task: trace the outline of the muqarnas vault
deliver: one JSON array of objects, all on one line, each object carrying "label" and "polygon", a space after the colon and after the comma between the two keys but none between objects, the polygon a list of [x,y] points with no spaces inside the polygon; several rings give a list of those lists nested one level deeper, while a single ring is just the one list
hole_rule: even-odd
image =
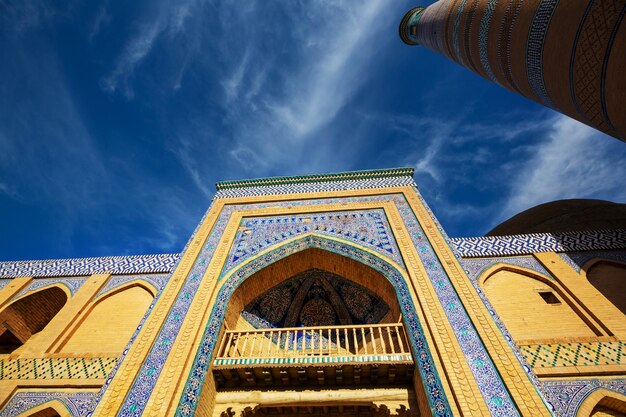
[{"label": "muqarnas vault", "polygon": [[322,416],[626,416],[626,368],[623,362],[626,333],[626,231],[615,229],[522,234],[450,239],[426,204],[413,181],[413,169],[405,168],[330,174],[220,182],[212,204],[180,254],[0,263],[0,416]]}]

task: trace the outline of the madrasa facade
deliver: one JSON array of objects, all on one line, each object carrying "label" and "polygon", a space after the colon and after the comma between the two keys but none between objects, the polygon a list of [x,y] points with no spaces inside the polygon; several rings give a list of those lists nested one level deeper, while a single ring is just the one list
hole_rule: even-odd
[{"label": "madrasa facade", "polygon": [[[10,262],[0,262],[0,417],[107,416],[209,416],[352,416],[626,416],[626,230],[614,229],[503,234],[472,238],[449,238],[421,195],[408,168],[317,175],[220,182],[211,205],[180,254]],[[535,211],[517,223],[525,228],[542,214]]]}]

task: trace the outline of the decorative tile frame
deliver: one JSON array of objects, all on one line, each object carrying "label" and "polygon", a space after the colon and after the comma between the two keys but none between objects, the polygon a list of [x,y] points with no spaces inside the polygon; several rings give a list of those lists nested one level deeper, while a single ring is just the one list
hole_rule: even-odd
[{"label": "decorative tile frame", "polygon": [[238,231],[222,275],[256,254],[271,246],[284,240],[311,233],[338,237],[366,247],[392,259],[404,267],[404,263],[383,210],[379,209],[367,210],[349,211],[326,213],[300,214],[289,216],[268,216],[243,219]]},{"label": "decorative tile frame", "polygon": [[15,394],[9,401],[0,413],[0,417],[15,417],[33,408],[55,400],[60,401],[68,410],[73,417],[84,417],[88,415],[89,411],[93,409],[97,403],[98,399],[97,393],[93,392],[76,392],[72,393],[66,392],[41,391],[33,392],[22,391]]}]

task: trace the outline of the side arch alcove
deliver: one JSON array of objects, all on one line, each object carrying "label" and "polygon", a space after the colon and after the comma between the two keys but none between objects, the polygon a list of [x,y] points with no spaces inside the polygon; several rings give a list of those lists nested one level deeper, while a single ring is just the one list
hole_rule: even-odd
[{"label": "side arch alcove", "polygon": [[16,300],[3,309],[0,313],[0,353],[15,353],[33,337],[47,326],[57,313],[61,310],[68,300],[69,290],[62,286],[55,285],[35,291]]},{"label": "side arch alcove", "polygon": [[523,341],[560,338],[595,337],[600,334],[589,326],[570,298],[556,282],[547,277],[527,269],[508,265],[500,265],[489,270],[479,279],[479,283],[489,301],[515,341]]},{"label": "side arch alcove", "polygon": [[139,281],[134,281],[110,291],[95,299],[58,350],[61,353],[84,354],[92,353],[119,354],[124,349],[155,296],[156,290],[146,283]]},{"label": "side arch alcove", "polygon": [[[225,381],[218,373],[241,380],[245,389],[253,389],[257,386],[292,388],[311,380],[319,387],[337,384],[358,387],[367,381],[374,388],[377,377],[384,384],[405,384],[408,363],[410,369],[405,408],[419,409],[423,416],[431,415],[431,409],[450,410],[447,398],[415,308],[406,275],[393,263],[365,249],[346,242],[315,235],[308,235],[278,246],[239,266],[222,279],[207,326],[179,404],[178,410],[198,410],[199,415],[209,414],[220,401],[219,392]],[[309,345],[296,343],[293,333],[299,335],[304,323],[290,320],[297,327],[284,329],[268,327],[275,333],[247,341],[241,337],[241,333],[268,332],[267,328],[258,330],[245,316],[245,311],[262,297],[291,279],[307,281],[311,287],[305,291],[293,290],[291,296],[297,298],[299,293],[307,300],[324,298],[327,311],[332,305],[335,326],[322,326],[316,329],[322,342]],[[366,328],[360,336],[365,343],[361,343],[354,333],[346,338],[333,336],[343,331],[342,320],[355,320],[349,312],[342,318],[341,309],[331,299],[337,295],[337,286],[331,288],[320,282],[338,277],[342,284],[357,288],[361,295],[367,295],[375,304],[384,306],[375,317],[379,321],[364,326],[400,327],[407,334],[401,338],[385,328],[382,334],[387,342],[383,353],[383,344],[368,337]],[[251,352],[258,352],[251,345],[262,343],[268,346],[271,358],[251,359],[244,357]],[[358,366],[345,357],[341,363],[334,363],[327,353],[353,357],[364,354],[367,358],[356,359]],[[305,301],[291,300],[286,310],[295,305],[295,309],[302,312]],[[376,373],[355,374],[357,369],[376,369]],[[236,352],[238,359],[223,358],[226,352]],[[283,370],[277,371],[258,365],[270,364]],[[406,348],[408,356],[399,352],[400,344]],[[320,287],[311,294],[310,289],[316,286]],[[302,356],[302,349],[307,350],[306,357]],[[325,291],[325,297],[315,297]],[[290,353],[294,349],[299,349],[297,354]],[[378,351],[374,357],[374,345]],[[348,346],[342,343],[349,339]],[[281,323],[289,317],[287,313]],[[369,332],[377,337],[379,333]],[[269,352],[261,348],[263,354]]]}]

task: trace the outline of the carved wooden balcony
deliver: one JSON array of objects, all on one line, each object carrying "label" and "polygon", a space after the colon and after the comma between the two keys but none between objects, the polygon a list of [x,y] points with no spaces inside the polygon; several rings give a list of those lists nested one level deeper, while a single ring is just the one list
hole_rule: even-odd
[{"label": "carved wooden balcony", "polygon": [[213,361],[213,372],[219,388],[281,386],[338,385],[396,385],[410,383],[414,366],[409,344],[402,323],[385,324],[263,329],[239,331],[225,331]]}]

